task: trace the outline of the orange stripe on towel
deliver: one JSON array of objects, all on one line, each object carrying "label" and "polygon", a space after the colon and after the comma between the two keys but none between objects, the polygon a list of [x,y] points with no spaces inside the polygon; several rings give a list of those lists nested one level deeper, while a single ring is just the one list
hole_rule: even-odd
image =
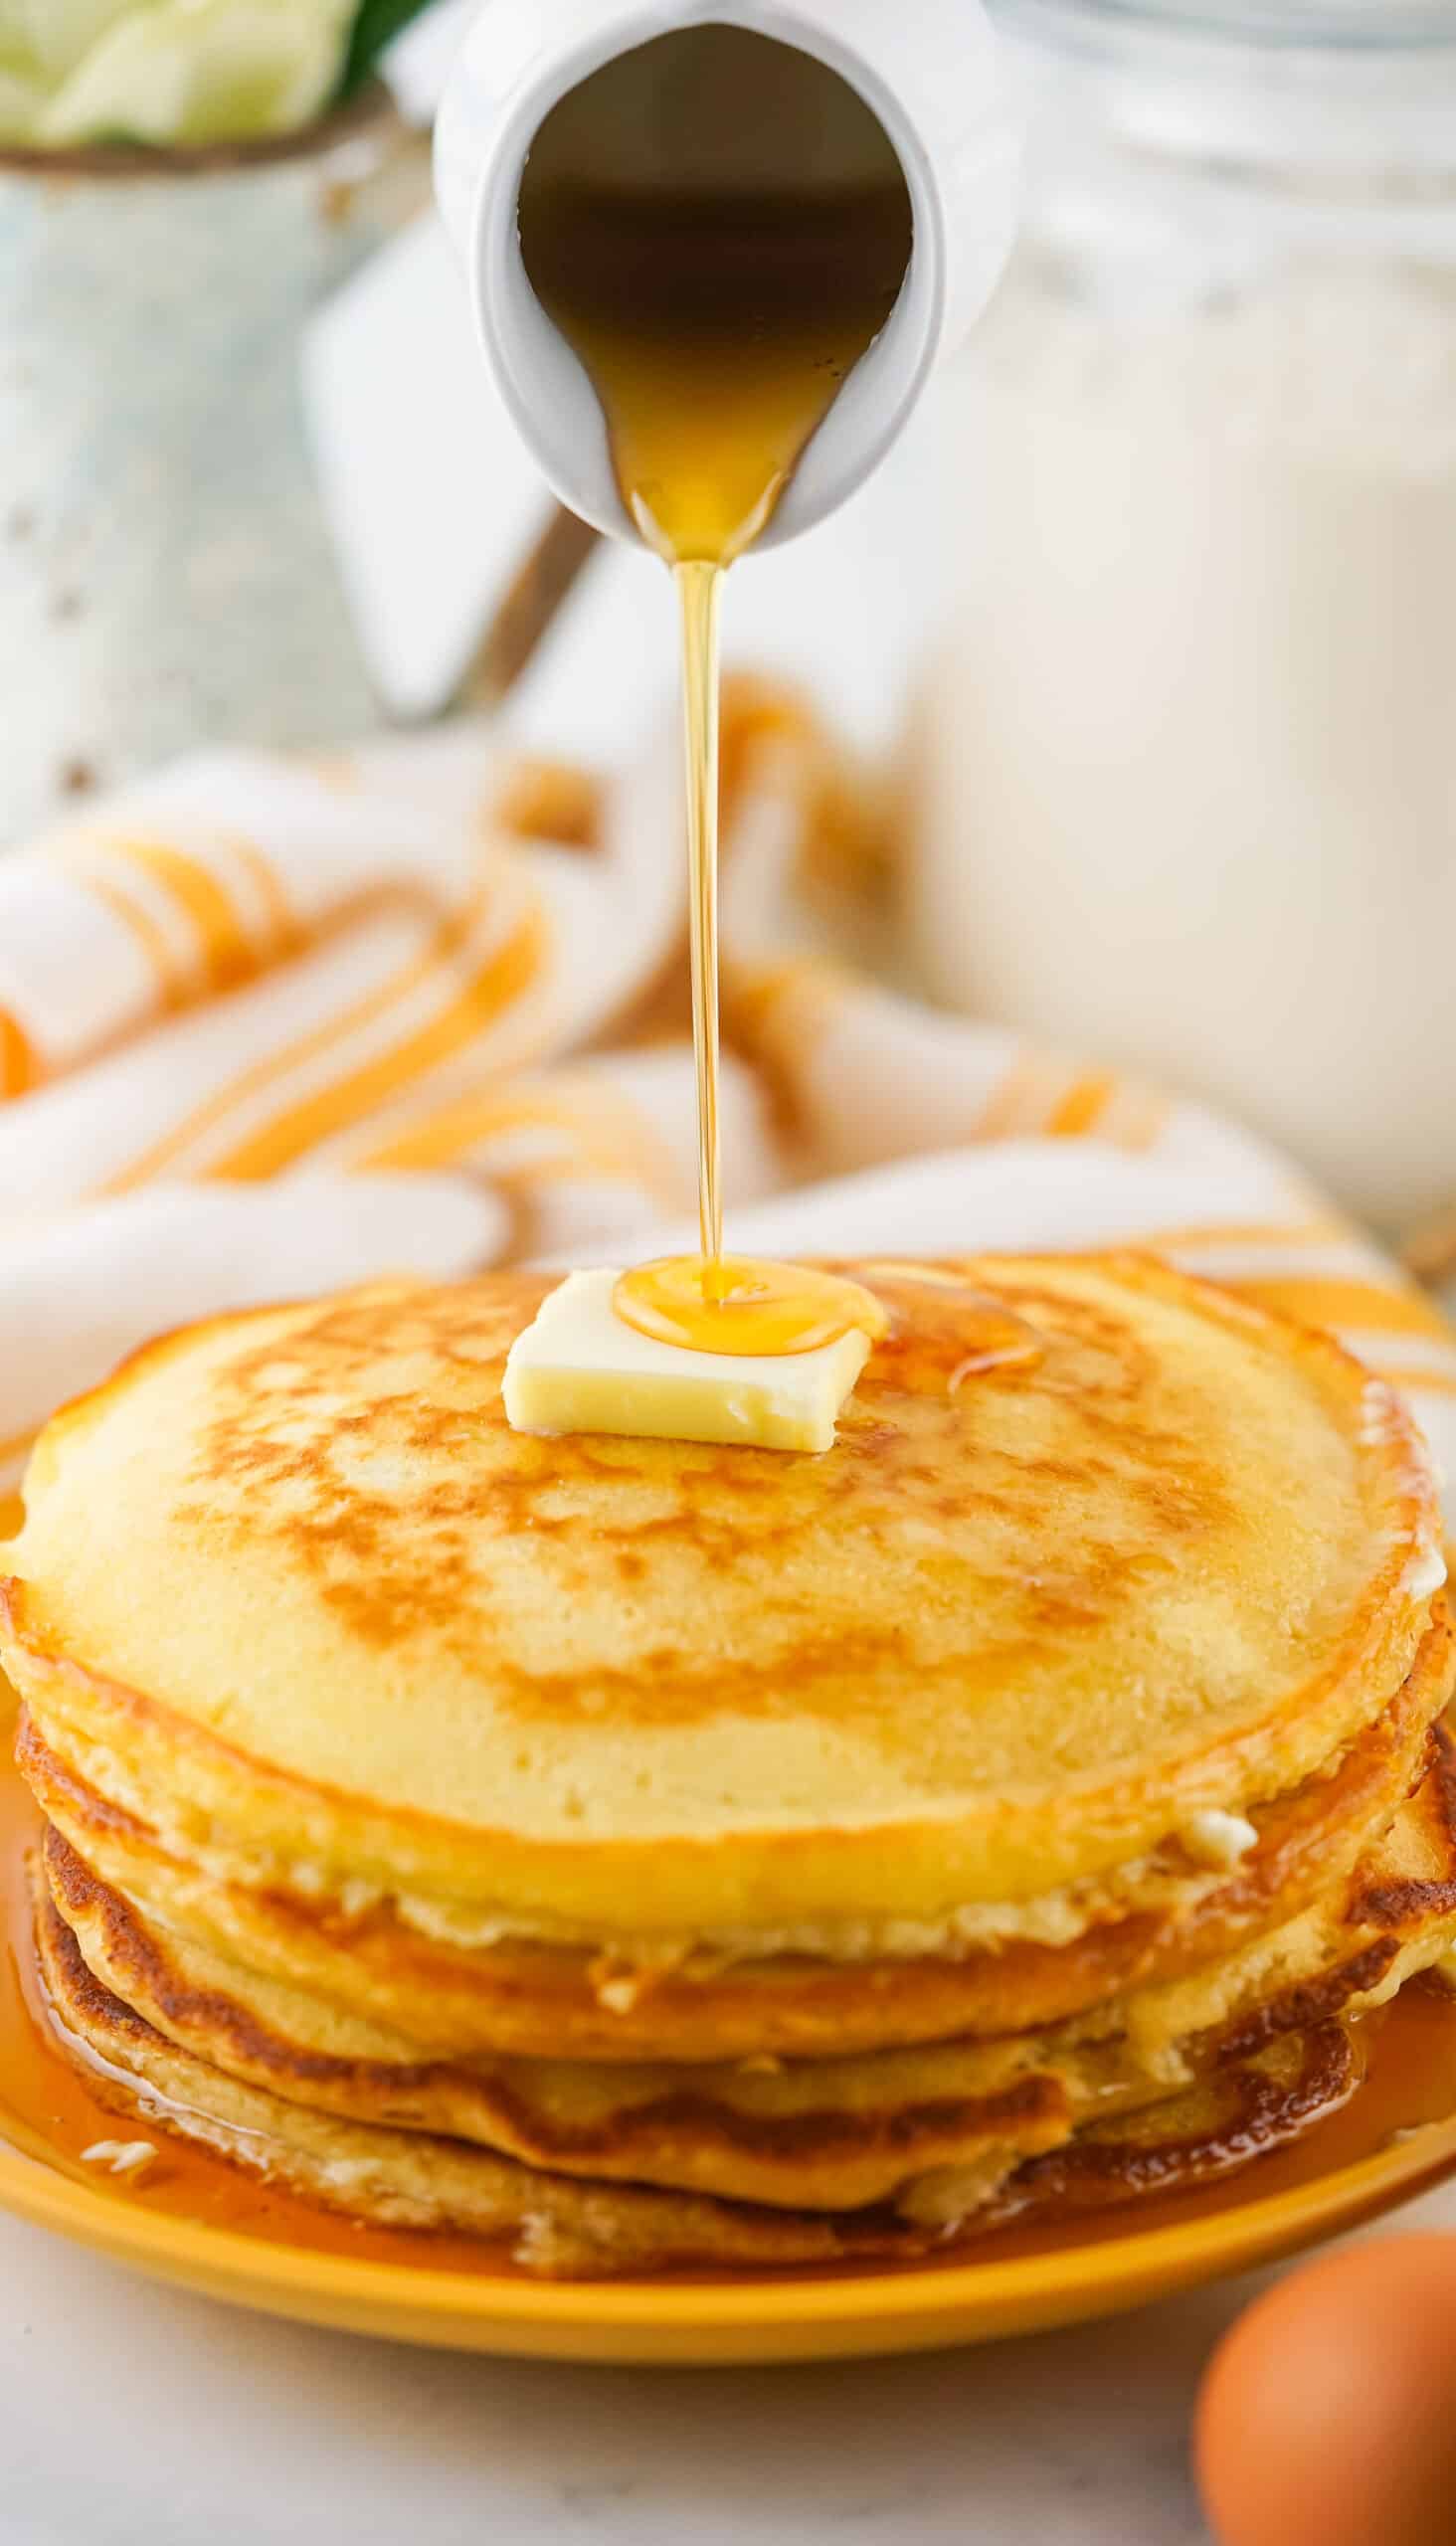
[{"label": "orange stripe on towel", "polygon": [[1424,1335],[1449,1343],[1453,1330],[1441,1312],[1429,1299],[1371,1282],[1340,1277],[1239,1278],[1233,1287],[1253,1301],[1309,1325],[1380,1335]]},{"label": "orange stripe on towel", "polygon": [[1456,1373],[1449,1368],[1444,1369],[1414,1366],[1399,1368],[1381,1364],[1375,1356],[1370,1364],[1388,1385],[1400,1392],[1456,1397]]},{"label": "orange stripe on towel", "polygon": [[538,973],[545,940],[544,920],[533,912],[481,966],[444,1010],[406,1039],[288,1110],[209,1168],[209,1177],[259,1182],[274,1175],[341,1130],[379,1110],[412,1083],[476,1040],[528,989]]},{"label": "orange stripe on towel", "polygon": [[285,887],[272,859],[252,841],[240,836],[230,836],[229,845],[234,856],[249,874],[268,914],[271,954],[276,958],[290,951],[302,941],[304,933],[295,914]]},{"label": "orange stripe on towel", "polygon": [[67,861],[78,882],[132,936],[146,958],[155,979],[158,1013],[170,1013],[187,1004],[192,996],[192,984],[186,968],[164,929],[151,912],[120,885],[93,870],[82,857],[73,857]]},{"label": "orange stripe on towel", "polygon": [[0,1100],[18,1097],[38,1083],[42,1073],[38,1057],[31,1042],[16,1018],[8,1010],[0,1009]]},{"label": "orange stripe on towel", "polygon": [[200,1106],[169,1131],[104,1189],[113,1192],[129,1191],[174,1169],[196,1141],[220,1126],[240,1103],[247,1102],[321,1056],[343,1045],[352,1034],[366,1030],[451,967],[478,923],[488,897],[489,885],[482,884],[463,909],[437,925],[426,948],[411,955],[390,978],[350,1007],[250,1065],[234,1080],[213,1092]]},{"label": "orange stripe on towel", "polygon": [[119,837],[103,843],[113,854],[137,867],[166,891],[197,934],[206,986],[219,993],[236,987],[260,970],[260,955],[238,906],[229,891],[203,861],[161,841]]},{"label": "orange stripe on towel", "polygon": [[1269,1221],[1251,1222],[1225,1221],[1159,1229],[1151,1242],[1160,1251],[1175,1249],[1182,1251],[1230,1247],[1282,1249],[1323,1245],[1352,1239],[1351,1224],[1333,1215],[1294,1222]]},{"label": "orange stripe on towel", "polygon": [[1106,1073],[1088,1074],[1076,1081],[1054,1107],[1046,1126],[1048,1136],[1058,1138],[1079,1138],[1090,1133],[1114,1095],[1117,1083],[1112,1075]]}]

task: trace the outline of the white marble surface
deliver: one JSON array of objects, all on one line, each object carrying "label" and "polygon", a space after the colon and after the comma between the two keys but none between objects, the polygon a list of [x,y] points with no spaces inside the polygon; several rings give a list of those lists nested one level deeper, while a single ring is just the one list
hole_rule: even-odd
[{"label": "white marble surface", "polygon": [[[1105,2325],[989,2349],[892,2362],[762,2373],[579,2371],[424,2353],[289,2327],[156,2289],[29,2229],[5,2222],[0,2242],[0,2546],[1206,2546],[1186,2467],[1186,2431],[1199,2369],[1218,2334],[1257,2283],[1228,2283]],[[1456,2226],[1456,2190],[1405,2213],[1400,2224]]]}]

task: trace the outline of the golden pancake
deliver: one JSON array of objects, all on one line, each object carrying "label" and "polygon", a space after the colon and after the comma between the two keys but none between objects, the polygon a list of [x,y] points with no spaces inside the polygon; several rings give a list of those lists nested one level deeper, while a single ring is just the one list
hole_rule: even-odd
[{"label": "golden pancake", "polygon": [[72,1932],[45,1899],[39,1904],[38,1946],[43,1976],[65,2040],[90,2069],[93,2090],[137,2130],[195,2140],[304,2197],[375,2225],[464,2232],[506,2250],[517,2267],[538,2276],[603,2277],[692,2269],[778,2269],[910,2261],[965,2252],[980,2232],[1008,2219],[1093,2209],[1151,2192],[1167,2195],[1226,2173],[1296,2138],[1345,2102],[1360,2081],[1360,2053],[1341,2024],[1281,2036],[1242,2054],[1133,2126],[1094,2129],[1052,2157],[1028,2160],[953,2231],[881,2210],[814,2215],[624,2186],[577,2183],[446,2138],[339,2121],[224,2076],[158,2036],[91,1975]]},{"label": "golden pancake", "polygon": [[[1087,1884],[1086,1918],[1170,1897],[1166,1849],[1197,1814],[1270,1801],[1336,1761],[1408,1677],[1440,1577],[1435,1498],[1414,1429],[1389,1392],[1332,1346],[1148,1262],[997,1259],[921,1273],[852,1266],[894,1315],[822,1459],[629,1440],[529,1441],[509,1432],[499,1400],[504,1357],[545,1286],[508,1273],[449,1293],[404,1286],[213,1323],[151,1348],[48,1427],[31,1466],[25,1532],[9,1551],[0,1654],[49,1742],[107,1804],[138,1815],[175,1859],[255,1890],[282,1886],[337,1907],[396,1904],[406,1921],[475,1945],[517,1935],[629,1954],[655,1947],[875,1960],[894,1950],[1017,1932],[1017,1909]],[[1035,1330],[1036,1360],[976,1371],[975,1339],[988,1302]]]},{"label": "golden pancake", "polygon": [[1076,2027],[849,2059],[683,2067],[514,2060],[422,2062],[415,2047],[295,1990],[263,1981],[150,1925],[52,1830],[44,1854],[51,1898],[97,1981],[173,2045],[233,2079],[344,2118],[401,2125],[479,2143],[549,2171],[700,2191],[777,2206],[845,2210],[896,2199],[917,2213],[962,2215],[1026,2154],[1055,2146],[1090,2118],[1165,2099],[1229,2046],[1252,2050],[1279,2032],[1377,2006],[1456,1939],[1456,1780],[1449,1737],[1441,1735],[1432,1772],[1350,1882],[1286,1928],[1192,1978],[1102,2007]]},{"label": "golden pancake", "polygon": [[1038,2042],[881,2053],[861,2060],[786,2065],[767,2060],[724,2067],[581,2064],[562,2061],[425,2062],[404,2042],[150,1928],[113,1893],[101,1886],[53,1830],[44,1857],[52,1897],[97,1981],[171,2043],[232,2078],[325,2112],[465,2139],[556,2173],[701,2190],[780,2207],[852,2210],[887,2199],[924,2171],[954,2166],[996,2183],[1025,2154],[1056,2145],[1074,2125],[1076,2109],[1158,2087],[1146,2064],[1117,2047],[1070,2050],[1060,2076],[1038,2058]]},{"label": "golden pancake", "polygon": [[[892,1316],[822,1459],[623,1439],[523,1440],[502,1420],[502,1364],[542,1285],[503,1274],[447,1294],[405,1285],[217,1322],[151,1348],[42,1436],[0,1598],[0,1655],[23,1697],[18,1755],[49,1823],[37,1877],[37,1941],[72,2055],[104,2062],[105,2092],[354,2216],[504,2239],[531,2270],[588,2272],[914,2257],[994,2217],[1214,2160],[1258,2110],[1277,2137],[1304,2127],[1358,2070],[1359,2023],[1456,1940],[1456,1772],[1440,1717],[1454,1674],[1433,1491],[1421,1446],[1394,1398],[1334,1347],[1137,1259],[851,1267]],[[988,1367],[976,1350],[990,1319],[1031,1349]]]},{"label": "golden pancake", "polygon": [[823,2057],[960,2037],[993,2037],[1077,2016],[1103,2002],[1209,1965],[1288,1923],[1333,1890],[1385,1829],[1427,1763],[1431,1722],[1451,1693],[1452,1633],[1442,1610],[1396,1703],[1327,1771],[1252,1813],[1258,1843],[1231,1871],[1190,1884],[1185,1863],[1174,1906],[1101,1920],[1060,1948],[1020,1938],[944,1957],[825,1964],[788,1955],[757,1965],[692,1961],[637,1970],[584,1954],[514,1943],[472,1951],[418,1933],[385,1904],[346,1914],[286,1892],[230,1886],[167,1854],[151,1830],[91,1791],[23,1720],[17,1757],[45,1813],[98,1877],[174,1935],[411,2041],[417,2053],[557,2055],[575,2059],[719,2061],[764,2053]]},{"label": "golden pancake", "polygon": [[1365,2081],[1365,2043],[1361,2029],[1334,2020],[1303,2031],[1279,2033],[1266,2044],[1231,2055],[1174,2101],[1091,2126],[1057,2151],[1026,2163],[991,2198],[976,2223],[983,2232],[1013,2223],[1028,2225],[1045,2218],[1065,2222],[1204,2188],[1237,2174],[1259,2157],[1272,2155],[1345,2106]]},{"label": "golden pancake", "polygon": [[517,2266],[534,2273],[578,2277],[660,2272],[705,2262],[759,2269],[914,2255],[931,2241],[892,2217],[805,2218],[687,2196],[587,2185],[543,2173],[451,2140],[345,2123],[228,2079],[163,2040],[91,1977],[72,1932],[44,1901],[37,1918],[39,1964],[63,2044],[86,2065],[93,2092],[140,2132],[189,2138],[330,2209],[388,2227],[453,2230],[507,2249]]}]

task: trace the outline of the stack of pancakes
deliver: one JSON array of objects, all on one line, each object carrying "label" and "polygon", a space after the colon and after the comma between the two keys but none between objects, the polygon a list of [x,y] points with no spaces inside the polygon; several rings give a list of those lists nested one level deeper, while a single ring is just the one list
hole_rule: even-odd
[{"label": "stack of pancakes", "polygon": [[927,2254],[1027,2209],[1069,2213],[1120,2181],[1171,2181],[1300,2130],[1353,2091],[1367,2012],[1456,1938],[1456,1786],[1440,1722],[1452,1679],[1436,1502],[1419,1441],[1392,1395],[1334,1347],[1148,1262],[1101,1258],[850,1267],[893,1315],[823,1459],[627,1439],[517,1437],[499,1402],[505,1353],[550,1286],[505,1274],[449,1293],[402,1286],[219,1321],[154,1346],[49,1428],[32,1463],[26,1527],[0,1565],[0,1656],[23,1701],[19,1758],[47,1821],[35,1871],[38,1948],[57,2028],[108,2098],[356,2217],[503,2238],[529,2270],[580,2273]]}]

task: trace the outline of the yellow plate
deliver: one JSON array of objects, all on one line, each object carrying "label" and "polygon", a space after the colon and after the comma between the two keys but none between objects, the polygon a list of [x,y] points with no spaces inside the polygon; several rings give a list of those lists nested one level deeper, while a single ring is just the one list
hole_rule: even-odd
[{"label": "yellow plate", "polygon": [[128,2265],[215,2298],[312,2323],[423,2344],[577,2362],[711,2364],[810,2360],[940,2347],[1007,2336],[1128,2309],[1187,2285],[1272,2260],[1411,2196],[1456,2169],[1455,2116],[1370,2157],[1270,2197],[1241,2199],[1184,2223],[1109,2237],[1052,2252],[883,2273],[767,2283],[542,2284],[515,2277],[350,2260],[147,2212],[143,2200],[71,2178],[0,2142],[0,2205]]},{"label": "yellow plate", "polygon": [[[499,2354],[623,2364],[747,2364],[872,2355],[984,2341],[1116,2313],[1201,2281],[1263,2264],[1372,2216],[1456,2173],[1456,2006],[1403,1996],[1388,2023],[1402,2026],[1403,2050],[1383,2034],[1364,2093],[1297,2147],[1257,2162],[1217,2194],[1210,2188],[1123,2230],[1107,2214],[1032,2252],[989,2240],[980,2260],[817,2276],[547,2284],[494,2269],[418,2261],[425,2239],[402,2240],[411,2260],[365,2255],[345,2254],[161,2208],[81,2165],[90,2127],[124,2136],[128,2127],[95,2106],[87,2128],[61,2128],[65,2088],[28,2077],[20,2041],[40,2042],[23,1855],[34,1825],[17,1777],[0,1762],[0,2207],[166,2281],[254,2310],[400,2341]],[[240,2180],[219,2162],[220,2182]]]}]

